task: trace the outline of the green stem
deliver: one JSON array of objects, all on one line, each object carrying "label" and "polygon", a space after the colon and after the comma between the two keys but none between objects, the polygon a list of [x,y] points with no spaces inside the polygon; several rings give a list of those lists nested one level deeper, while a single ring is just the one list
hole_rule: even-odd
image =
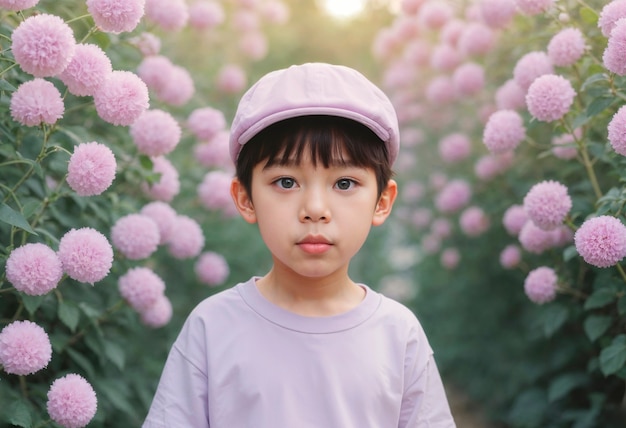
[{"label": "green stem", "polygon": [[626,281],[626,273],[620,264],[618,263],[616,266],[620,274],[625,283]]},{"label": "green stem", "polygon": [[13,63],[8,67],[0,72],[0,76],[2,76],[7,72],[16,67],[17,67],[17,63]]},{"label": "green stem", "polygon": [[[2,201],[4,203],[12,196],[14,197],[15,192],[25,181],[31,177],[35,169],[35,168],[32,164],[28,170],[13,187],[13,188],[9,190],[9,194],[4,197]],[[45,125],[42,125],[44,136],[42,146],[40,152],[34,162],[39,164],[46,154],[46,147],[48,142],[49,134],[46,130]]]}]

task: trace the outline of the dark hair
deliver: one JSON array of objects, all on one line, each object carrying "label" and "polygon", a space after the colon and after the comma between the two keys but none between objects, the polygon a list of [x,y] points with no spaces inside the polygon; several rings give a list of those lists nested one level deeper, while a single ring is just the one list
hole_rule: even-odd
[{"label": "dark hair", "polygon": [[285,165],[294,161],[299,164],[307,149],[314,165],[320,164],[327,168],[337,163],[345,164],[342,154],[344,150],[352,165],[373,169],[377,179],[378,196],[382,193],[393,173],[391,168],[387,146],[375,133],[365,126],[353,120],[335,116],[313,115],[287,119],[271,125],[261,131],[243,146],[236,163],[236,174],[246,191],[251,197],[252,171],[257,164],[265,162],[267,167],[275,165]]}]

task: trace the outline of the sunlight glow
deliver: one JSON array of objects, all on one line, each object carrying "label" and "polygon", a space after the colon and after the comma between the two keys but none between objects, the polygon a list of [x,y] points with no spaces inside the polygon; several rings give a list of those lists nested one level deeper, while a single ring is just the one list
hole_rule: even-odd
[{"label": "sunlight glow", "polygon": [[356,16],[363,11],[367,0],[322,0],[321,4],[324,10],[333,17],[340,19],[348,19]]}]

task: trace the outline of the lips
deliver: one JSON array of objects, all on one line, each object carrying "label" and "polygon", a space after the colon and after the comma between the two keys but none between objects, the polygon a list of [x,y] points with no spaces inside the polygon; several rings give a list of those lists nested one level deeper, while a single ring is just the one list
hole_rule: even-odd
[{"label": "lips", "polygon": [[308,236],[297,243],[298,247],[307,253],[312,254],[321,254],[327,251],[331,248],[333,244],[327,239],[322,236]]}]

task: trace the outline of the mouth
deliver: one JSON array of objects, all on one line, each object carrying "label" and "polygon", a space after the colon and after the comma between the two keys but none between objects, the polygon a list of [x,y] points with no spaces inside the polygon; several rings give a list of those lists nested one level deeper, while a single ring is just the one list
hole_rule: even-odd
[{"label": "mouth", "polygon": [[321,236],[308,236],[297,243],[297,246],[305,252],[311,254],[321,254],[329,250],[333,245],[329,240]]}]

